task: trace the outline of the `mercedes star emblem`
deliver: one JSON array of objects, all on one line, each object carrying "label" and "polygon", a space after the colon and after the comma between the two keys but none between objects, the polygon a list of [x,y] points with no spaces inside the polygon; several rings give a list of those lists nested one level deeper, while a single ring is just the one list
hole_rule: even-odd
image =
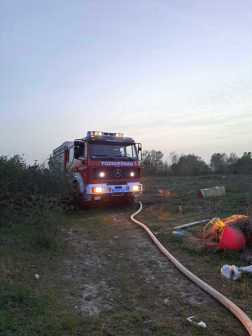
[{"label": "mercedes star emblem", "polygon": [[114,174],[116,177],[121,177],[122,173],[121,169],[115,169]]}]

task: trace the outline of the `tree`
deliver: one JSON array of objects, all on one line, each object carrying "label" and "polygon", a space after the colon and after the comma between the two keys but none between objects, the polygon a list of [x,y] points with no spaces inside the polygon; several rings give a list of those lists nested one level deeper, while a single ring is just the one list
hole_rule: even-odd
[{"label": "tree", "polygon": [[171,166],[171,170],[174,175],[184,176],[199,175],[207,174],[208,172],[208,168],[206,163],[200,157],[193,154],[186,155],[182,154],[177,161],[177,155],[175,155],[176,160],[172,160],[173,162]]},{"label": "tree", "polygon": [[173,165],[174,163],[177,164],[179,159],[179,158],[178,154],[174,151],[173,150],[170,154],[170,159]]},{"label": "tree", "polygon": [[163,175],[170,175],[170,167],[167,161],[163,162],[163,164],[162,169],[159,173]]},{"label": "tree", "polygon": [[228,173],[237,173],[236,165],[238,160],[238,156],[234,153],[230,153],[230,155],[227,160],[227,164],[226,171]]},{"label": "tree", "polygon": [[235,166],[237,170],[238,173],[245,174],[252,174],[252,156],[251,152],[244,152],[242,157],[238,159]]},{"label": "tree", "polygon": [[217,173],[222,174],[226,172],[226,170],[228,163],[228,157],[225,152],[221,153],[215,153],[211,156],[210,165],[211,168],[214,173]]},{"label": "tree", "polygon": [[157,174],[162,168],[164,164],[162,160],[164,154],[160,151],[157,151],[153,149],[154,150],[149,151],[145,150],[143,151],[143,155],[141,164],[142,168],[144,168],[145,171],[143,172],[146,174]]}]

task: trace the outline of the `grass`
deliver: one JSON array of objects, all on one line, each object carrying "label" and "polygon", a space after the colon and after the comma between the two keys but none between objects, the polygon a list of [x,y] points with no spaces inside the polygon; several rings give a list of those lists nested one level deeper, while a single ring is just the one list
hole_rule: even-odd
[{"label": "grass", "polygon": [[[42,317],[45,313],[47,308],[52,302],[53,298],[50,294],[40,295],[36,294],[31,288],[23,283],[14,283],[16,284],[2,285],[1,288],[0,304],[1,306],[0,329],[1,335],[15,334],[19,334],[22,329],[25,332],[34,332],[35,335],[35,330],[44,329],[44,322]],[[49,327],[49,324],[46,326]]]},{"label": "grass", "polygon": [[[92,330],[99,329],[99,323],[90,323],[90,318],[81,319],[74,312],[65,311],[65,302],[59,301],[59,293],[56,288],[57,284],[52,281],[51,273],[54,267],[60,261],[65,246],[61,238],[56,238],[49,235],[43,235],[37,231],[37,224],[32,225],[27,218],[17,217],[7,224],[3,222],[0,228],[0,234],[1,238],[0,251],[1,258],[0,261],[0,335],[73,335],[77,327],[86,321],[87,325],[93,325]],[[41,275],[39,280],[35,280],[35,274]]]},{"label": "grass", "polygon": [[[185,280],[167,263],[167,270],[159,265],[164,261],[153,256],[157,251],[139,227],[129,224],[126,220],[136,208],[100,205],[83,212],[76,210],[70,211],[62,217],[52,218],[53,223],[57,223],[57,235],[45,235],[46,231],[37,231],[38,225],[35,221],[31,224],[27,218],[14,218],[0,227],[0,334],[5,336],[16,335],[169,335],[245,335],[244,329],[231,314],[214,301],[192,306],[188,304],[192,289],[190,282]],[[220,275],[220,269],[225,264],[245,265],[239,253],[232,251],[210,253],[204,247],[198,248],[185,244],[183,238],[172,235],[173,227],[182,224],[206,218],[219,217],[224,218],[236,213],[240,214],[251,215],[251,194],[252,178],[248,176],[227,176],[224,180],[221,176],[185,177],[174,178],[170,177],[143,178],[142,182],[146,191],[141,198],[143,209],[137,218],[157,233],[157,237],[168,250],[191,271],[232,300],[250,316],[252,309],[251,289],[252,279],[251,275],[245,274],[235,282],[228,281]],[[225,184],[227,196],[223,198],[197,199],[196,189]],[[206,329],[189,324],[185,318],[195,315],[208,324]],[[87,307],[97,303],[101,312],[95,317],[78,308],[82,305]],[[203,229],[204,223],[187,229],[191,234],[196,235]],[[170,281],[170,277],[178,277],[178,283]],[[68,260],[69,274],[64,264],[65,260]],[[96,290],[85,292],[88,285]],[[186,298],[181,297],[179,292],[188,293]],[[35,279],[34,274],[40,274],[40,280]],[[46,228],[50,223],[49,216]]]},{"label": "grass", "polygon": [[[221,267],[225,264],[240,266],[247,265],[246,260],[242,259],[242,254],[234,251],[227,250],[211,253],[204,247],[189,246],[185,243],[184,238],[172,235],[173,227],[179,225],[198,220],[215,217],[225,218],[235,214],[251,215],[251,202],[252,178],[249,176],[229,176],[224,179],[218,176],[214,177],[196,177],[192,178],[186,177],[182,177],[178,179],[170,178],[155,178],[150,181],[147,179],[143,179],[143,183],[150,192],[143,196],[144,211],[138,216],[139,220],[147,224],[152,231],[158,231],[158,238],[161,242],[173,255],[193,273],[232,300],[251,317],[252,291],[251,292],[252,277],[248,274],[242,274],[241,278],[235,282],[228,281],[220,276]],[[225,185],[226,189],[226,197],[221,198],[203,199],[198,199],[196,195],[196,189],[204,188]],[[194,235],[199,235],[205,224],[201,224],[184,230],[191,232]],[[170,190],[173,197],[164,198],[159,192],[160,188],[165,188],[166,184],[166,190]],[[224,321],[221,322],[228,332],[231,317],[227,317]],[[203,321],[208,321],[208,314],[205,313],[201,314]],[[169,213],[168,218],[163,218],[162,213]],[[179,209],[179,205],[182,209],[182,215]]]}]

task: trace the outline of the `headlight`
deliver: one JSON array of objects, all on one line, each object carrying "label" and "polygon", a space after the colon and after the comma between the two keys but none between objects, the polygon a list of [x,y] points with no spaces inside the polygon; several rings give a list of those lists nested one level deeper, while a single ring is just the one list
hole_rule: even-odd
[{"label": "headlight", "polygon": [[140,191],[141,190],[141,186],[139,185],[134,185],[132,188],[133,191]]},{"label": "headlight", "polygon": [[93,189],[92,187],[92,192],[95,193],[102,193],[103,191],[103,187],[94,187]]},{"label": "headlight", "polygon": [[135,174],[134,172],[131,172],[130,175],[131,176],[133,177]]},{"label": "headlight", "polygon": [[99,175],[100,177],[104,177],[105,175],[104,171],[103,173],[102,171]]}]

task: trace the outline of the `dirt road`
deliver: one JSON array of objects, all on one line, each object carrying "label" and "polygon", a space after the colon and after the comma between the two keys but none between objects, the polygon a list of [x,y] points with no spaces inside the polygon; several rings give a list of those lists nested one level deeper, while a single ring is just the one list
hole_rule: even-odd
[{"label": "dirt road", "polygon": [[[149,238],[143,229],[130,221],[129,214],[118,210],[106,215],[98,212],[90,215],[85,213],[78,215],[72,228],[64,234],[68,246],[64,261],[61,265],[59,271],[62,282],[61,292],[70,310],[75,310],[77,314],[92,316],[94,321],[99,320],[102,325],[100,333],[106,335],[242,335],[246,335],[244,328],[228,311],[203,291],[191,282],[174,267],[158,249]],[[190,316],[195,316],[197,321],[203,320],[207,325],[206,329],[191,324],[185,319]],[[186,267],[193,267],[190,256],[184,258],[183,263]],[[226,316],[233,322],[228,331],[223,322]],[[83,331],[85,335],[85,325]]]}]

